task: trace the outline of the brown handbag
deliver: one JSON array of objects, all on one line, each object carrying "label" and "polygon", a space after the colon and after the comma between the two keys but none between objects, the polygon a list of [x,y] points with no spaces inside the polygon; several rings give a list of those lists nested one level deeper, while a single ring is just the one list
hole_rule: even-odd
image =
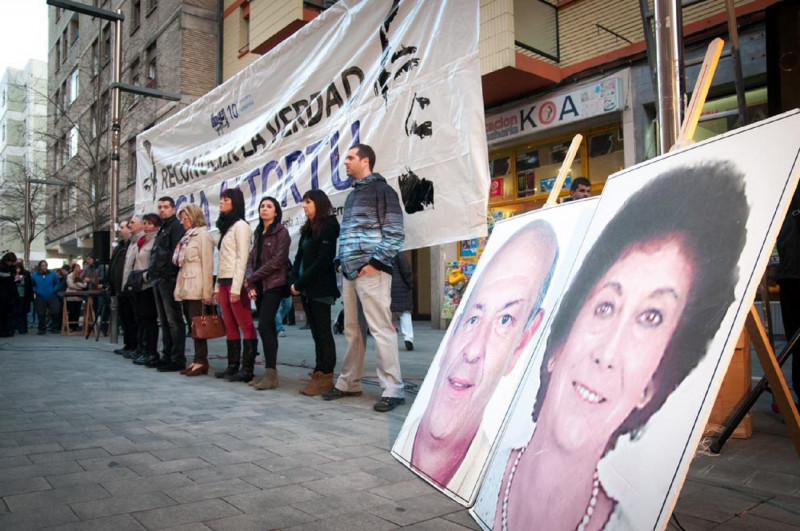
[{"label": "brown handbag", "polygon": [[193,339],[211,339],[221,337],[226,335],[225,326],[221,316],[217,314],[214,306],[211,306],[211,313],[206,314],[206,305],[203,305],[202,314],[197,316],[193,317],[192,322],[191,335]]}]

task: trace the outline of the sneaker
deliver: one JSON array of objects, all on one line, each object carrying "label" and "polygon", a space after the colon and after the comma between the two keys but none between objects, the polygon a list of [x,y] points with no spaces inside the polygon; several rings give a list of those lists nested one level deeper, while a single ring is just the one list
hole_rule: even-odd
[{"label": "sneaker", "polygon": [[401,397],[382,397],[378,402],[374,404],[373,409],[379,412],[387,412],[392,410],[396,408],[397,406],[405,404],[405,399]]},{"label": "sneaker", "polygon": [[363,395],[362,391],[350,392],[340,390],[334,387],[332,390],[326,391],[321,394],[322,398],[327,401],[340,399],[347,397],[355,397]]},{"label": "sneaker", "polygon": [[414,347],[413,342],[408,340],[405,340],[404,344],[407,351],[413,351]]},{"label": "sneaker", "polygon": [[278,332],[278,337],[286,337],[286,335],[285,331],[282,330]]}]

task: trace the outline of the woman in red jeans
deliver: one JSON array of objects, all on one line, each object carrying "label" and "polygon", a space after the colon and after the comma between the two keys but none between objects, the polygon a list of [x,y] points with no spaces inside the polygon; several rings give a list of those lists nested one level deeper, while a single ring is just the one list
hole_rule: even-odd
[{"label": "woman in red jeans", "polygon": [[[216,225],[220,232],[217,281],[214,290],[214,302],[221,307],[226,330],[228,358],[227,370],[215,373],[216,378],[224,378],[229,381],[248,381],[252,379],[257,346],[257,334],[252,320],[250,300],[245,292],[244,281],[250,246],[250,226],[245,220],[245,206],[243,193],[236,187],[221,192],[219,215]],[[245,341],[243,351],[241,341],[242,335]]]}]

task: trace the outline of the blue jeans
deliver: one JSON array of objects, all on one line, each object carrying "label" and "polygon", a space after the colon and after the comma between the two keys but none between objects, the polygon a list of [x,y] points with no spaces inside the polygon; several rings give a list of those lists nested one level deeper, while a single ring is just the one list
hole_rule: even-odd
[{"label": "blue jeans", "polygon": [[283,331],[283,320],[292,308],[292,297],[290,296],[282,299],[278,308],[275,318],[275,323],[277,332]]}]

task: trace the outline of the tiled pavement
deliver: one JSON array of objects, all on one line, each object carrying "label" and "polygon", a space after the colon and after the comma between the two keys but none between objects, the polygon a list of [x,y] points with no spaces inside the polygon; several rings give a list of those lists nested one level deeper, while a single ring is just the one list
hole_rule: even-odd
[{"label": "tiled pavement", "polygon": [[[44,529],[131,530],[151,529],[242,530],[254,529],[329,530],[380,530],[401,527],[418,530],[478,529],[465,510],[424,483],[391,457],[388,451],[408,411],[408,404],[388,414],[375,413],[371,406],[380,394],[374,375],[374,357],[367,356],[365,396],[328,402],[298,394],[314,355],[310,332],[289,326],[279,349],[280,388],[260,393],[245,385],[228,383],[211,377],[187,378],[137,367],[113,353],[107,339],[28,335],[0,340],[0,530]],[[764,399],[758,404],[754,416],[756,434],[749,441],[730,440],[720,456],[696,456],[669,527],[676,529],[800,529],[800,461],[781,422]],[[414,352],[400,351],[409,404],[444,333],[417,322]],[[211,353],[223,353],[224,340],[213,340]],[[344,338],[336,335],[339,358],[345,351]],[[211,360],[220,369],[225,361]]]}]

